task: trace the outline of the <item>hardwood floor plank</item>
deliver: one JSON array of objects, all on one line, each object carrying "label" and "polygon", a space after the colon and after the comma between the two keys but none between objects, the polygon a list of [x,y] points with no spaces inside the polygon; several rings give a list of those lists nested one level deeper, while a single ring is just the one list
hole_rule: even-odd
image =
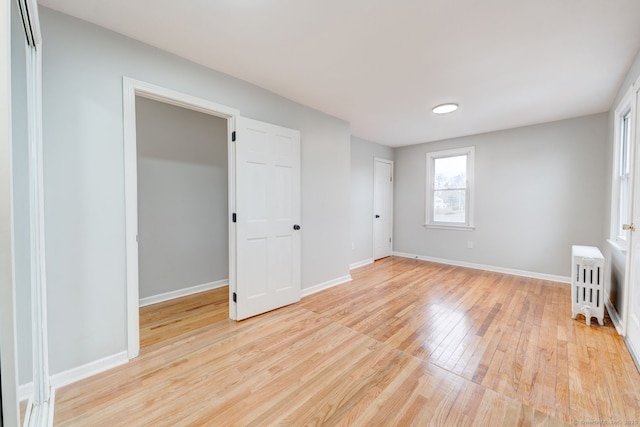
[{"label": "hardwood floor plank", "polygon": [[298,425],[348,426],[503,425],[561,425],[585,422],[632,422],[640,420],[640,374],[608,318],[604,327],[571,320],[569,285],[408,259],[391,257],[352,271],[353,282],[310,295],[300,303],[240,322],[228,320],[228,288],[145,307],[141,311],[141,356],[125,365],[57,390],[55,425],[69,426]]},{"label": "hardwood floor plank", "polygon": [[223,287],[173,300],[140,308],[139,316],[140,328],[140,341],[141,351],[151,345],[216,322],[228,319],[229,315],[228,304],[228,286]]}]

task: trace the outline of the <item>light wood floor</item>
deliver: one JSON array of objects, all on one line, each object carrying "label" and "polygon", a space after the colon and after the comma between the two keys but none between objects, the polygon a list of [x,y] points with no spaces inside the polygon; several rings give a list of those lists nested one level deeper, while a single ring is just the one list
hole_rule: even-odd
[{"label": "light wood floor", "polygon": [[229,316],[228,295],[228,286],[161,303],[155,304],[140,308],[139,314],[141,355],[146,352],[146,348],[154,344],[165,341],[223,320],[227,320]]},{"label": "light wood floor", "polygon": [[[186,332],[183,326],[191,322],[188,315],[176,322],[183,334],[145,346],[140,357],[128,364],[56,391],[55,424],[92,426],[183,425],[241,426],[270,425],[384,426],[389,425],[497,426],[530,425],[592,425],[600,421],[608,425],[637,425],[640,420],[640,375],[608,318],[604,327],[571,320],[569,285],[393,257],[353,271],[353,281],[306,298],[300,303],[240,322],[221,319]],[[220,304],[226,304],[227,293],[220,291]]]},{"label": "light wood floor", "polygon": [[20,415],[20,425],[23,425],[26,417],[26,412],[28,405],[29,401],[27,400],[22,400],[19,405]]}]

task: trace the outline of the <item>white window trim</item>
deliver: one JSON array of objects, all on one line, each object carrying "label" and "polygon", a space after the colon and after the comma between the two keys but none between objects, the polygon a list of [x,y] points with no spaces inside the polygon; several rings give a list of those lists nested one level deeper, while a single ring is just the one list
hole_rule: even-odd
[{"label": "white window trim", "polygon": [[[619,235],[619,229],[621,225],[619,222],[620,215],[619,211],[620,203],[620,177],[621,149],[620,142],[623,117],[629,112],[631,121],[630,125],[629,146],[629,151],[628,155],[630,159],[634,158],[634,146],[632,137],[634,130],[634,111],[632,99],[633,91],[632,85],[625,94],[615,110],[614,117],[614,139],[613,141],[614,151],[612,173],[610,231],[610,237],[609,241],[615,246],[622,250],[626,251],[628,243],[626,236]],[[631,211],[631,199],[627,206],[630,215]],[[633,178],[630,170],[629,183]],[[628,197],[631,197],[631,189],[629,188],[630,193]]]},{"label": "white window trim", "polygon": [[[424,227],[432,229],[457,230],[475,230],[474,217],[474,202],[475,184],[474,180],[475,160],[475,146],[459,148],[426,153],[426,169],[427,179],[425,203],[425,220]],[[464,224],[456,224],[437,222],[433,221],[431,217],[431,202],[432,204],[431,194],[434,186],[433,165],[435,159],[449,157],[460,156],[467,155],[467,193],[466,214],[467,222]]]}]

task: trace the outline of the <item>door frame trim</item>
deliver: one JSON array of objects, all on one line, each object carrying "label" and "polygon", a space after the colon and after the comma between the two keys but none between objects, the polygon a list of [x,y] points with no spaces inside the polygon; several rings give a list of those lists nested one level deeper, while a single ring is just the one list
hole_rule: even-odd
[{"label": "door frame trim", "polygon": [[[635,206],[636,198],[636,187],[639,183],[640,176],[636,173],[640,165],[638,157],[640,154],[637,149],[640,142],[638,138],[639,135],[636,128],[638,125],[638,115],[640,112],[635,109],[640,95],[640,76],[631,86],[620,103],[620,105],[630,104],[631,122],[630,126],[631,132],[629,139],[631,145],[630,152],[631,161],[630,186],[629,223],[633,223],[634,217],[634,213],[640,206]],[[623,285],[625,297],[623,303],[623,336],[627,337],[627,333],[631,320],[632,304],[631,304],[633,276],[634,272],[632,264],[634,251],[633,247],[634,239],[634,235],[630,231],[627,243],[625,270],[625,279]],[[633,356],[635,355],[630,344],[630,340],[626,339],[626,344]],[[615,135],[614,148],[618,137],[618,131],[614,129]],[[615,113],[617,117],[619,106]]]},{"label": "door frame trim", "polygon": [[394,187],[393,183],[394,169],[394,161],[382,158],[374,157],[373,162],[373,182],[372,213],[372,258],[375,262],[376,259],[375,248],[376,247],[375,242],[376,242],[375,235],[375,213],[376,191],[376,166],[377,162],[390,164],[391,169],[391,176],[392,180],[391,193],[391,226],[390,235],[392,244],[390,250],[390,255],[394,254],[393,253],[393,217],[394,195]]},{"label": "door frame trim", "polygon": [[20,412],[18,400],[18,362],[17,343],[16,290],[14,271],[15,260],[14,255],[14,239],[12,177],[12,154],[11,87],[11,61],[12,39],[11,23],[12,7],[16,7],[14,2],[5,2],[0,5],[0,21],[4,24],[0,28],[0,54],[5,60],[0,63],[0,100],[2,107],[0,111],[0,248],[0,358],[2,362],[0,366],[0,418],[8,425],[18,425],[20,421]]},{"label": "door frame trim", "polygon": [[[235,148],[232,142],[232,135],[236,130],[237,119],[240,114],[239,110],[174,90],[123,76],[123,110],[125,217],[126,265],[126,283],[127,355],[129,359],[137,358],[140,349],[139,334],[139,293],[138,248],[137,236],[138,232],[137,179],[137,156],[135,98],[138,96],[222,118],[227,120],[229,207],[229,219],[235,208]],[[229,220],[229,317],[235,320],[236,315],[232,301],[232,295],[235,291],[236,281],[235,266],[236,262],[235,241],[235,231],[233,223]]]}]

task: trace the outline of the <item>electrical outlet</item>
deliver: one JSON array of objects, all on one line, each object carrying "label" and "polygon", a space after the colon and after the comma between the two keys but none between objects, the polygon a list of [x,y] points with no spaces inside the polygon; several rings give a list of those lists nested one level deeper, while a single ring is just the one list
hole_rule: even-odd
[{"label": "electrical outlet", "polygon": [[352,242],[352,250],[355,250],[355,242]]},{"label": "electrical outlet", "polygon": [[469,249],[473,249],[474,247],[474,242],[472,240],[468,240],[467,244],[467,248]]}]

